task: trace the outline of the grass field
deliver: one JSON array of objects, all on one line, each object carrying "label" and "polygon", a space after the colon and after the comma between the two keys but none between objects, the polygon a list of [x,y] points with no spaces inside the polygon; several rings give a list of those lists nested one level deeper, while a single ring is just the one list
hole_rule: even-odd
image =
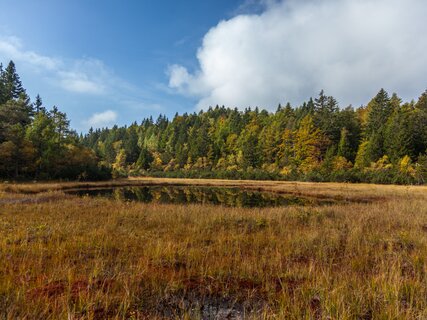
[{"label": "grass field", "polygon": [[[96,183],[0,184],[0,319],[291,319],[427,319],[427,187],[244,181],[147,179],[135,179]],[[160,184],[235,186],[260,190],[343,200],[334,205],[317,207],[290,207],[251,209],[195,205],[169,205],[122,202],[102,198],[75,197],[64,193],[64,189],[129,185]]]}]

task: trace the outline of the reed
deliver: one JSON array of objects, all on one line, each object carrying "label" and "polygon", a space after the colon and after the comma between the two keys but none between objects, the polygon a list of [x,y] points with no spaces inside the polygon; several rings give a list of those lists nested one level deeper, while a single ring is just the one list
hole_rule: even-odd
[{"label": "reed", "polygon": [[[9,319],[194,319],[218,316],[246,319],[422,319],[427,317],[427,199],[425,187],[412,187],[272,182],[204,180],[139,179],[106,182],[110,185],[145,184],[189,184],[238,185],[242,187],[323,197],[337,197],[354,201],[319,207],[288,207],[256,209],[232,208],[214,206],[145,204],[66,195],[63,190],[88,185],[75,183],[35,184],[2,184],[0,191],[0,318]],[[105,182],[90,185],[101,187]]]}]

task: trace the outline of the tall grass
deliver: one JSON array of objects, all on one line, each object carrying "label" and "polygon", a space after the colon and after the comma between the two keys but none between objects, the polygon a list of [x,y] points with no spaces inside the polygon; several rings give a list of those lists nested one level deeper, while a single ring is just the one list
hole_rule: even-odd
[{"label": "tall grass", "polygon": [[182,318],[193,319],[213,317],[257,319],[427,319],[427,198],[424,188],[327,184],[266,184],[262,187],[305,194],[371,200],[363,203],[354,202],[318,207],[292,207],[249,209],[194,205],[168,205],[121,202],[107,199],[81,198],[64,195],[60,190],[34,195],[18,194],[24,186],[10,185],[0,195],[0,319],[147,319]]}]

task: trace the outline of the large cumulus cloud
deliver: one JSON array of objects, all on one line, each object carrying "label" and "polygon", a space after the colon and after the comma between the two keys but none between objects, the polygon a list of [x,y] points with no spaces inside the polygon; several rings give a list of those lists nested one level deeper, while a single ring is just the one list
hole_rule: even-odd
[{"label": "large cumulus cloud", "polygon": [[322,89],[339,99],[341,105],[353,104],[358,105],[364,103],[382,87],[392,92],[396,91],[405,99],[416,98],[427,86],[427,2],[423,0],[289,0],[285,1],[269,1],[265,10],[260,14],[239,15],[227,21],[222,21],[205,35],[202,44],[197,53],[199,68],[191,72],[181,65],[170,66],[169,86],[180,93],[198,98],[198,108],[205,108],[210,105],[222,104],[232,107],[261,106],[272,110],[280,102],[289,101],[297,105]]}]

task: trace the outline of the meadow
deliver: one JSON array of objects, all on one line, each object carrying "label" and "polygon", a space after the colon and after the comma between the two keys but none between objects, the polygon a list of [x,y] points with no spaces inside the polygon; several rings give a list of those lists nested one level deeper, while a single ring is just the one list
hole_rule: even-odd
[{"label": "meadow", "polygon": [[[145,178],[93,183],[31,183],[21,184],[5,183],[0,185],[0,319],[427,319],[427,187],[353,184],[247,181],[164,179]],[[141,185],[196,185],[229,186],[337,200],[334,204],[323,206],[292,206],[269,208],[238,208],[208,205],[177,205],[120,201],[110,199],[72,196],[64,191],[78,188]]]}]

